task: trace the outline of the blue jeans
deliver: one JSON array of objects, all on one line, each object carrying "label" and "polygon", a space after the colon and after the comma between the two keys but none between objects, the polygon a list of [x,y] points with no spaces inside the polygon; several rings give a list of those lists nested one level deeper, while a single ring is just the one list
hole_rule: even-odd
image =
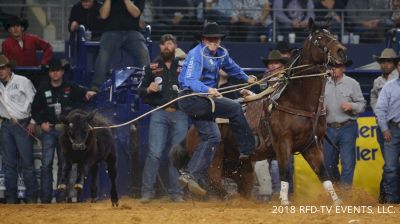
[{"label": "blue jeans", "polygon": [[[355,145],[357,136],[358,128],[357,122],[354,121],[347,124],[342,127],[337,129],[329,127],[327,129],[327,135],[339,149],[339,152],[334,148],[324,139],[324,162],[328,172],[329,177],[334,181],[338,181],[345,186],[352,186],[353,178],[356,162],[356,156]],[[339,153],[342,169],[341,175],[339,173],[338,165],[339,159]]]},{"label": "blue jeans", "polygon": [[110,62],[116,50],[123,48],[135,59],[136,64],[140,67],[142,67],[150,63],[149,53],[146,44],[146,42],[143,36],[140,32],[131,30],[133,31],[107,31],[102,34],[100,42],[100,47],[98,55],[95,63],[94,74],[92,78],[92,86],[100,87],[106,80],[107,73],[110,68]]},{"label": "blue jeans", "polygon": [[207,97],[194,96],[185,98],[177,102],[181,109],[192,117],[195,126],[199,132],[200,136],[200,142],[197,146],[195,151],[188,165],[188,172],[197,179],[201,178],[206,171],[212,160],[216,149],[221,141],[220,133],[217,125],[214,120],[214,117],[228,118],[230,128],[238,144],[240,153],[247,155],[254,150],[255,144],[254,137],[246,120],[241,107],[239,103],[227,98],[214,98],[216,112],[212,113],[211,108],[211,102]]},{"label": "blue jeans", "polygon": [[[28,202],[35,202],[37,198],[38,185],[34,170],[33,145],[32,139],[24,129],[8,120],[4,120],[1,126],[1,140],[3,144],[3,149],[2,153],[3,159],[5,178],[5,183],[6,189],[5,194],[7,203],[17,203],[17,181],[18,177],[17,164],[22,169],[23,178],[26,189],[26,198]],[[25,127],[27,122],[19,124]],[[17,154],[19,155],[20,159],[18,161]],[[20,161],[20,164],[17,162]]]},{"label": "blue jeans", "polygon": [[399,191],[399,172],[398,174],[399,167],[400,145],[400,129],[390,124],[389,128],[392,134],[392,138],[390,142],[385,141],[384,146],[384,160],[385,162],[383,172],[383,177],[384,181],[383,184],[385,195],[385,201],[390,202],[400,202],[400,197],[398,193]]},{"label": "blue jeans", "polygon": [[60,134],[61,133],[54,128],[53,128],[48,132],[43,132],[41,138],[42,136],[42,155],[41,178],[41,203],[50,203],[53,197],[53,175],[52,171],[54,156],[55,149],[57,150],[58,162],[58,166],[57,181],[60,180],[62,164],[61,163],[62,159],[61,150],[58,139]]},{"label": "blue jeans", "polygon": [[[153,112],[150,119],[149,138],[149,150],[143,170],[141,191],[142,197],[146,197],[150,198],[154,197],[155,193],[154,187],[160,163],[164,153],[164,155],[169,153],[171,146],[180,143],[185,138],[188,128],[188,116],[183,112],[179,110],[175,112],[170,112],[160,109],[160,110]],[[169,187],[168,191],[171,197],[182,196],[182,191],[178,183],[178,179],[179,175],[177,170],[172,163],[169,163],[168,172],[169,170]]]}]

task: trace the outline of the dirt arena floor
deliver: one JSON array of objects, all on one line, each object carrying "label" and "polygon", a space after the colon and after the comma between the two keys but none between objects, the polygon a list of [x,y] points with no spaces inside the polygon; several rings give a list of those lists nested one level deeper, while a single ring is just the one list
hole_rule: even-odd
[{"label": "dirt arena floor", "polygon": [[75,224],[98,224],[102,223],[131,224],[161,224],[174,223],[203,224],[222,223],[243,224],[252,223],[256,224],[271,223],[346,223],[397,223],[400,218],[400,205],[380,205],[375,202],[363,201],[362,203],[354,201],[336,207],[331,205],[322,196],[322,199],[307,203],[294,200],[293,204],[289,206],[280,206],[277,201],[261,204],[241,199],[234,199],[227,202],[212,201],[204,202],[194,201],[189,199],[183,203],[172,203],[162,199],[155,200],[148,204],[141,204],[138,199],[122,198],[118,208],[112,208],[110,201],[106,200],[95,203],[54,204],[48,205],[0,205],[0,223],[15,224]]}]

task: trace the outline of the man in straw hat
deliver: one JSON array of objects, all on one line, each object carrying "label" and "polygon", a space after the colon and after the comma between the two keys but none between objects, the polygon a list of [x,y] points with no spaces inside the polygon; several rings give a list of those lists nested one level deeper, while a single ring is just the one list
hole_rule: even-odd
[{"label": "man in straw hat", "polygon": [[[349,77],[344,74],[346,66],[350,66],[352,62],[349,61],[343,64],[338,64],[332,65],[333,72],[332,76],[328,78],[325,89],[325,101],[327,128],[326,134],[333,143],[337,146],[339,150],[336,149],[326,141],[324,141],[324,161],[329,175],[334,181],[339,182],[343,188],[351,189],[356,162],[356,150],[355,152],[357,133],[358,135],[357,116],[365,110],[366,102],[361,91],[360,84],[354,79]],[[342,167],[340,174],[338,167],[339,156]]]},{"label": "man in straw hat", "polygon": [[185,112],[191,116],[194,124],[199,132],[201,141],[197,146],[195,152],[188,165],[187,172],[180,176],[179,180],[184,185],[189,185],[189,190],[196,194],[203,195],[207,193],[196,182],[202,178],[213,158],[216,149],[220,143],[221,137],[215,118],[218,117],[229,119],[229,125],[236,139],[240,139],[238,143],[240,154],[240,158],[242,162],[248,161],[249,154],[254,150],[255,144],[254,138],[242,111],[240,104],[230,99],[223,97],[217,88],[219,76],[218,72],[221,68],[230,76],[243,80],[249,83],[254,83],[257,79],[253,76],[248,76],[244,72],[230,57],[226,49],[220,46],[225,34],[221,33],[218,24],[214,22],[206,23],[201,34],[196,36],[202,41],[189,52],[187,57],[183,64],[182,70],[179,76],[179,83],[182,90],[181,95],[193,93],[204,93],[207,95],[187,97],[178,102],[179,107]]},{"label": "man in straw hat", "polygon": [[[392,48],[386,48],[382,51],[380,56],[372,56],[378,62],[380,66],[382,71],[382,75],[378,77],[374,80],[373,87],[371,90],[370,99],[370,104],[373,111],[376,115],[376,106],[378,98],[383,87],[388,81],[399,78],[398,70],[396,69],[396,65],[399,61],[399,57]],[[381,152],[384,153],[384,149],[385,141],[380,127],[377,130],[377,139],[381,149]],[[385,175],[383,175],[382,180],[380,186],[380,191],[379,202],[385,202],[385,196],[384,183]]]},{"label": "man in straw hat", "polygon": [[[0,131],[1,133],[0,137],[2,144],[2,156],[4,167],[6,189],[5,194],[6,202],[11,204],[18,203],[17,186],[18,175],[17,168],[17,163],[20,162],[18,166],[22,168],[22,171],[26,188],[26,199],[28,203],[36,203],[38,186],[34,171],[33,152],[33,141],[31,136],[34,129],[34,121],[30,119],[31,111],[31,105],[36,91],[32,83],[25,77],[17,75],[12,72],[12,64],[5,55],[0,55],[0,115],[2,122]],[[20,160],[16,155],[19,154]]]}]

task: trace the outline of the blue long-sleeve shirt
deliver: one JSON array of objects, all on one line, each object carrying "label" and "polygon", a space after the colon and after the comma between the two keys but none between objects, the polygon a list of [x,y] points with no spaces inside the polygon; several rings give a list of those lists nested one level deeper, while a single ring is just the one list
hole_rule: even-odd
[{"label": "blue long-sleeve shirt", "polygon": [[388,128],[388,122],[392,121],[395,122],[400,122],[400,78],[393,80],[386,83],[382,89],[379,95],[375,110],[376,116],[377,116],[379,125],[382,131],[386,131]]},{"label": "blue long-sleeve shirt", "polygon": [[[178,78],[181,89],[189,89],[195,92],[208,92],[208,88],[217,88],[218,82],[218,71],[222,69],[230,76],[247,81],[249,77],[245,74],[243,70],[230,58],[229,54],[224,52],[223,50],[219,48],[214,56],[211,56],[210,52],[206,46],[202,43],[200,43],[188,53],[187,57],[184,62],[180,73]],[[225,56],[221,58],[211,58],[214,57],[219,57],[222,56]]]}]

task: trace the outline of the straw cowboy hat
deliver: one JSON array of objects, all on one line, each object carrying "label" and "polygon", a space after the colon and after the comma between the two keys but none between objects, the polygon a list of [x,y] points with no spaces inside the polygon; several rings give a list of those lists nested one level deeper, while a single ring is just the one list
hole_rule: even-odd
[{"label": "straw cowboy hat", "polygon": [[392,48],[385,48],[382,52],[380,56],[373,55],[374,60],[375,60],[379,63],[383,60],[393,60],[394,62],[399,60],[399,56],[396,53]]},{"label": "straw cowboy hat", "polygon": [[284,58],[278,50],[272,50],[268,55],[268,57],[267,58],[261,57],[261,59],[265,66],[267,67],[269,62],[273,61],[277,61],[283,63],[281,64],[286,64],[289,60],[289,58],[285,57]]},{"label": "straw cowboy hat", "polygon": [[8,29],[13,26],[19,26],[23,27],[24,31],[27,30],[27,29],[29,25],[28,21],[26,19],[22,19],[14,15],[12,15],[8,17],[8,18],[3,24],[5,31],[9,32],[8,31]]},{"label": "straw cowboy hat", "polygon": [[209,22],[203,27],[203,31],[200,33],[195,35],[196,40],[197,39],[201,39],[203,37],[218,37],[222,39],[227,35],[223,33],[220,30],[219,25],[215,22]]},{"label": "straw cowboy hat", "polygon": [[0,67],[4,67],[5,66],[11,68],[9,69],[14,69],[16,65],[17,64],[13,61],[10,61],[5,55],[1,54],[0,57]]}]

